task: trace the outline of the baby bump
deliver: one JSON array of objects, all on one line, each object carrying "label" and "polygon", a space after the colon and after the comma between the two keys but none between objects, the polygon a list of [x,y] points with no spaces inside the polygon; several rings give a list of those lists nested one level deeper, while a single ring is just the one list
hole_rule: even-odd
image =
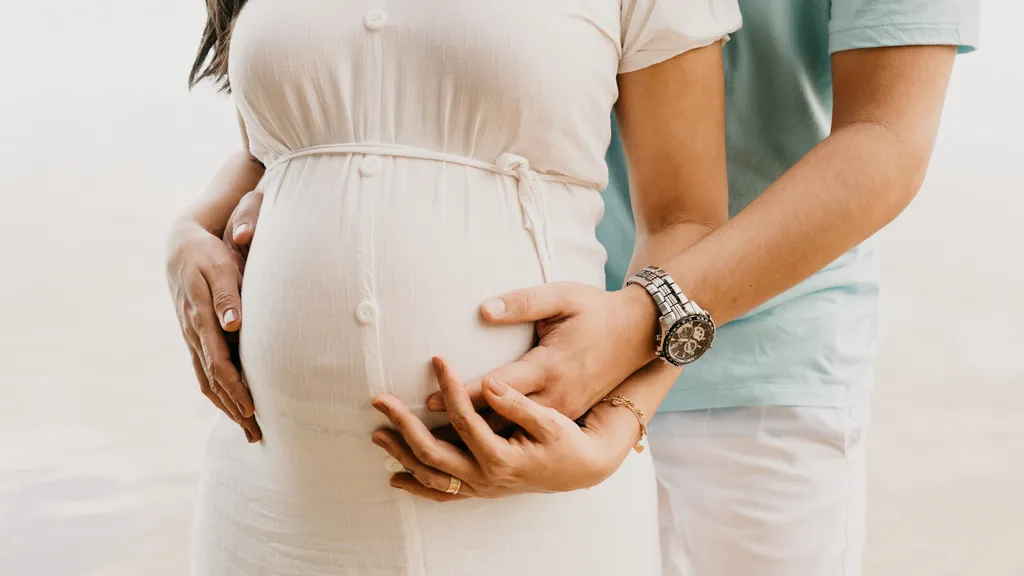
[{"label": "baby bump", "polygon": [[[241,344],[243,365],[265,435],[313,434],[357,438],[365,445],[369,432],[384,423],[368,402],[380,392],[394,393],[423,414],[423,402],[437,388],[428,367],[432,355],[444,355],[465,379],[476,377],[523,354],[533,343],[533,326],[485,326],[477,310],[484,300],[509,290],[543,282],[534,238],[524,228],[514,180],[475,169],[410,160],[388,159],[375,183],[358,172],[359,158],[305,158],[293,162],[266,201],[245,271]],[[594,214],[564,209],[573,203],[569,197],[544,206],[555,260],[562,277],[601,285],[603,253],[593,238]]]}]

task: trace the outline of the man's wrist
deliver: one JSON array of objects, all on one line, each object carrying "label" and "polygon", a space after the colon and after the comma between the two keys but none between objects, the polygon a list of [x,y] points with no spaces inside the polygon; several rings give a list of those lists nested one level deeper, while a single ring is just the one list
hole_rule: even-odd
[{"label": "man's wrist", "polygon": [[659,316],[657,306],[648,292],[641,286],[635,284],[626,287],[621,290],[624,301],[625,319],[629,341],[634,344],[635,355],[640,361],[637,368],[645,365],[656,357],[655,343],[658,330]]}]

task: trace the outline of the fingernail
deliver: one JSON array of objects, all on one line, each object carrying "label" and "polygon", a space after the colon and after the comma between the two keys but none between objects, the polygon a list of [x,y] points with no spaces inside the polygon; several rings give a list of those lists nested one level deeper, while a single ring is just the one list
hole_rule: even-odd
[{"label": "fingernail", "polygon": [[505,302],[500,299],[488,300],[483,305],[484,310],[490,317],[496,318],[504,315],[506,308]]},{"label": "fingernail", "polygon": [[489,378],[487,383],[488,387],[492,393],[498,396],[504,395],[507,390],[507,385],[500,381],[493,378]]},{"label": "fingernail", "polygon": [[445,404],[442,398],[438,396],[432,396],[428,398],[427,405],[428,410],[435,411],[445,411]]},{"label": "fingernail", "polygon": [[245,429],[243,429],[244,432],[247,440],[249,443],[253,443],[253,437],[249,430]]},{"label": "fingernail", "polygon": [[383,435],[375,434],[371,436],[371,441],[376,445],[382,448],[387,448],[387,443]]},{"label": "fingernail", "polygon": [[246,232],[250,229],[250,224],[246,223],[241,223],[235,227],[233,232],[234,238]]},{"label": "fingernail", "polygon": [[242,416],[244,418],[248,418],[250,415],[241,402],[236,402],[236,406],[239,412]]},{"label": "fingernail", "polygon": [[226,325],[231,323],[237,320],[238,315],[236,309],[228,309],[223,316],[223,323]]},{"label": "fingernail", "polygon": [[377,410],[390,418],[390,413],[388,408],[384,403],[379,402],[372,403],[373,408]]}]

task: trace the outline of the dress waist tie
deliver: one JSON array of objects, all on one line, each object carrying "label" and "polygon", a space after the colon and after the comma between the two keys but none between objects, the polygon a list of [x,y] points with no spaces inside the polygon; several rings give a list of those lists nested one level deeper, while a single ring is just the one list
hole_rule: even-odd
[{"label": "dress waist tie", "polygon": [[554,265],[548,241],[546,212],[538,205],[538,196],[543,193],[546,182],[559,182],[595,188],[594,183],[562,175],[539,173],[531,169],[528,159],[508,152],[500,155],[493,164],[471,158],[407,146],[359,143],[353,144],[321,145],[295,150],[281,155],[267,166],[267,172],[280,167],[297,158],[320,155],[374,155],[429,160],[462,165],[516,178],[518,202],[522,213],[523,225],[533,239],[540,264],[544,282],[551,282],[554,278]]}]

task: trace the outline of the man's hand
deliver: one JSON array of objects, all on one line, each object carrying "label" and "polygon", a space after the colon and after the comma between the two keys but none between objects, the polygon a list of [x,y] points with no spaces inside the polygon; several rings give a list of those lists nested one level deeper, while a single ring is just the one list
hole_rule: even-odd
[{"label": "man's hand", "polygon": [[[527,492],[563,492],[594,486],[609,477],[620,465],[637,439],[639,428],[636,418],[627,410],[606,404],[597,405],[578,424],[555,410],[540,405],[495,378],[485,378],[482,395],[489,407],[519,427],[508,439],[494,433],[474,407],[467,392],[442,359],[434,358],[433,365],[454,428],[469,451],[439,439],[396,397],[386,394],[375,397],[372,405],[389,418],[396,430],[379,430],[372,435],[373,443],[384,449],[409,471],[392,476],[391,485],[421,497],[443,502],[475,497],[496,498]],[[447,493],[453,477],[463,481],[457,495]]]},{"label": "man's hand", "polygon": [[243,196],[229,218],[224,233],[223,240],[230,250],[239,266],[239,270],[244,274],[244,266],[255,231],[257,222],[262,205],[263,195],[262,191],[254,190]]},{"label": "man's hand", "polygon": [[251,240],[262,197],[260,193],[254,192],[244,196],[229,221],[230,238],[220,239],[195,222],[184,218],[175,225],[169,238],[166,271],[182,332],[192,356],[193,367],[202,392],[219,409],[241,425],[249,442],[258,442],[263,437],[254,416],[254,406],[237,359],[237,333],[241,326],[241,304],[240,291],[241,277],[248,245]]},{"label": "man's hand", "polygon": [[[488,378],[502,382],[541,405],[553,408],[573,420],[583,415],[609,392],[637,370],[654,359],[656,308],[644,288],[635,285],[613,293],[580,283],[565,282],[547,284],[512,292],[483,304],[481,309],[484,319],[496,324],[535,322],[539,343],[516,362],[502,366],[489,374]],[[482,389],[483,379],[469,384],[468,388],[473,404],[478,407],[486,406]],[[427,407],[435,412],[446,409],[443,396],[439,391],[428,398]]]}]

